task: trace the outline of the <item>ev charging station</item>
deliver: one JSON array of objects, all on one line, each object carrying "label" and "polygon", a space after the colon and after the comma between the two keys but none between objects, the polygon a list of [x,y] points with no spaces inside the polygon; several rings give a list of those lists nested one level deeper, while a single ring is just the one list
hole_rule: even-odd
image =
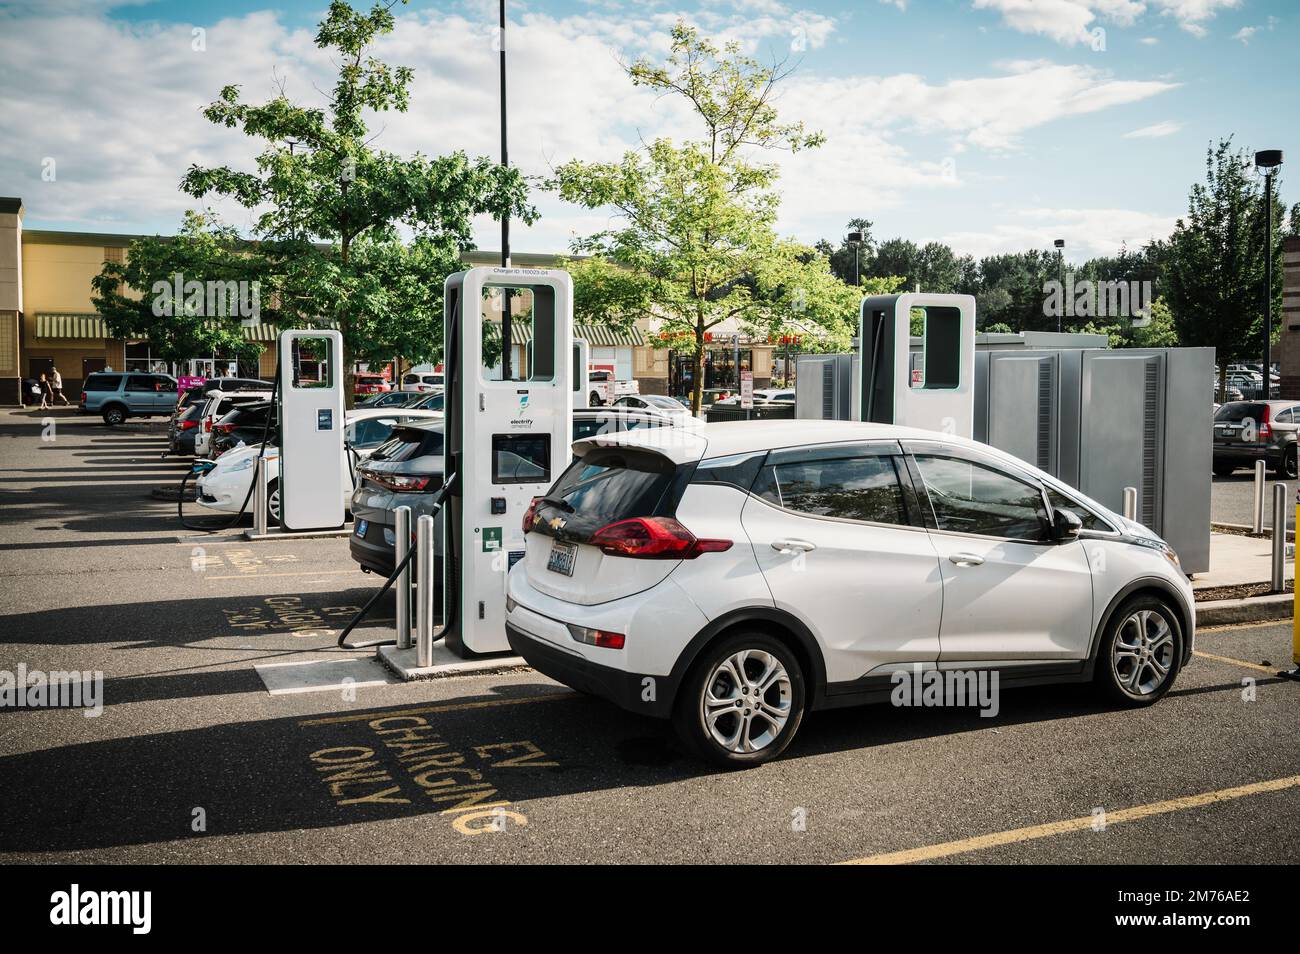
[{"label": "ev charging station", "polygon": [[[853,417],[858,420],[928,429],[970,438],[974,433],[975,299],[969,295],[907,293],[866,297],[862,303],[859,330],[860,365]],[[910,351],[912,311],[923,313],[922,350],[914,356]]]},{"label": "ev charging station", "polygon": [[590,345],[586,340],[574,338],[572,347],[573,361],[573,409],[589,408],[590,384]]},{"label": "ev charging station", "polygon": [[[446,373],[444,472],[453,484],[446,499],[443,575],[444,637],[449,650],[462,657],[508,651],[504,623],[506,574],[524,554],[522,519],[534,496],[543,495],[570,459],[573,400],[572,281],[563,270],[480,267],[450,275],[445,284],[444,368]],[[530,325],[532,341],[522,368],[514,367],[505,326]],[[418,597],[432,600],[432,592]]]},{"label": "ev charging station", "polygon": [[342,336],[337,330],[287,330],[278,335],[278,390],[280,439],[279,481],[281,530],[289,532],[342,528],[345,518],[342,462],[344,449],[344,374]]}]

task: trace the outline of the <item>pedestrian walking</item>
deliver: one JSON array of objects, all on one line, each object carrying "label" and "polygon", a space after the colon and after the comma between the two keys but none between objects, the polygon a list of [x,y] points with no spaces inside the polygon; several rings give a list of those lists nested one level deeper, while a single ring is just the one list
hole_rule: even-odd
[{"label": "pedestrian walking", "polygon": [[43,371],[40,376],[41,402],[40,409],[48,409],[53,407],[52,398],[53,396],[51,382]]},{"label": "pedestrian walking", "polygon": [[[52,379],[51,383],[53,395],[63,402],[63,406],[71,406],[69,401],[63,392],[63,383],[61,375],[57,367],[52,367]],[[51,400],[51,406],[53,406],[53,400]]]}]

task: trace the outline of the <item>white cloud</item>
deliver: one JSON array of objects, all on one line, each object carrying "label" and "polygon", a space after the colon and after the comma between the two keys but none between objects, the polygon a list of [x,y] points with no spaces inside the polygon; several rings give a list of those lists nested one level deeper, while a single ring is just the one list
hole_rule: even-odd
[{"label": "white cloud", "polygon": [[1139,43],[1143,45],[1153,46],[1158,44],[1159,40],[1155,37],[1148,36],[1140,39]]},{"label": "white cloud", "polygon": [[1131,139],[1144,138],[1156,138],[1168,136],[1176,133],[1183,128],[1183,123],[1174,121],[1163,121],[1152,125],[1133,130],[1124,134],[1123,138]]},{"label": "white cloud", "polygon": [[952,232],[938,237],[959,252],[980,256],[1022,251],[1033,248],[1050,249],[1055,238],[1065,238],[1067,256],[1073,260],[1115,254],[1123,244],[1134,250],[1155,238],[1166,238],[1172,230],[1177,217],[1123,209],[1061,209],[1038,208],[1007,213],[1010,221],[996,225],[991,230]]},{"label": "white cloud", "polygon": [[1220,10],[1234,9],[1240,6],[1241,0],[1150,0],[1154,8],[1158,9],[1165,16],[1173,18],[1181,28],[1199,38],[1208,34],[1205,23],[1215,17]]},{"label": "white cloud", "polygon": [[[1131,27],[1149,10],[1174,19],[1185,31],[1199,37],[1207,34],[1206,22],[1214,18],[1220,10],[1234,8],[1240,4],[1240,0],[974,0],[973,8],[997,12],[1007,26],[1020,32],[1045,36],[1061,44],[1070,45],[1089,42],[1097,19],[1119,27]],[[1153,38],[1147,37],[1142,42],[1155,42]]]},{"label": "white cloud", "polygon": [[[175,188],[189,164],[250,166],[250,142],[237,132],[208,124],[199,113],[229,81],[242,81],[246,99],[259,102],[274,94],[274,74],[284,78],[290,98],[319,104],[332,83],[333,65],[313,44],[314,29],[289,29],[271,12],[227,18],[207,26],[207,52],[193,52],[189,25],[132,25],[89,13],[9,19],[0,35],[0,174],[5,192],[25,198],[29,220],[109,231],[135,231],[145,222],[171,232],[192,202]],[[782,158],[783,228],[807,240],[840,228],[846,208],[873,211],[967,187],[965,151],[1016,151],[1024,135],[1047,124],[1145,100],[1175,87],[1171,82],[1121,79],[1096,67],[1034,60],[1004,64],[994,74],[936,83],[916,74],[819,77],[802,71],[785,83],[781,111],[829,134],[828,145]],[[699,133],[683,106],[628,83],[618,58],[664,51],[675,13],[623,6],[562,17],[526,12],[510,28],[511,161],[533,176],[571,158],[611,159],[637,144],[640,135],[681,138]],[[472,155],[497,156],[497,58],[491,46],[495,8],[481,17],[432,11],[403,13],[396,33],[380,42],[377,56],[415,69],[411,112],[375,117],[378,147],[397,152],[443,153],[460,147]],[[712,2],[697,15],[703,28],[755,48],[761,42],[788,42],[792,23],[803,24],[809,50],[829,41],[836,26],[830,18],[782,7],[773,0],[745,0],[745,7]],[[544,217],[534,226],[511,229],[517,250],[555,251],[609,224],[605,213],[581,210],[537,191],[533,197]],[[487,219],[475,224],[483,248],[497,247],[497,226]],[[58,161],[56,182],[41,181],[41,160],[48,156]],[[245,231],[253,224],[243,210],[226,208],[229,220]]]},{"label": "white cloud", "polygon": [[1246,26],[1237,31],[1237,33],[1233,35],[1232,39],[1240,41],[1243,45],[1247,45],[1251,37],[1258,31],[1259,27],[1250,26]]}]

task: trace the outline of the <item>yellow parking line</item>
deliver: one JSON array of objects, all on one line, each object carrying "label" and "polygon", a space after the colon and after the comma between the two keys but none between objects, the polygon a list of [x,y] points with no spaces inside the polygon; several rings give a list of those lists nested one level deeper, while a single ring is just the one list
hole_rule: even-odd
[{"label": "yellow parking line", "polygon": [[[1098,821],[1098,817],[1087,816],[1047,824],[1022,828],[907,850],[879,854],[839,863],[868,865],[905,864],[952,856],[999,846],[1092,829]],[[1104,819],[1106,826],[1145,819],[1158,815],[1208,806],[1252,795],[1283,790],[1300,786],[1300,774],[1246,785],[1152,803],[1106,813]]]},{"label": "yellow parking line", "polygon": [[474,702],[434,705],[395,711],[373,711],[305,720],[298,723],[300,727],[362,721],[378,718],[390,718],[461,711],[566,699],[571,700],[581,697],[578,693],[566,692],[552,692],[544,695],[486,700]]},{"label": "yellow parking line", "polygon": [[1276,672],[1278,667],[1268,667],[1252,663],[1239,659],[1198,651],[1194,651],[1192,655],[1247,668],[1266,673],[1273,674]]},{"label": "yellow parking line", "polygon": [[329,570],[280,573],[264,573],[252,572],[233,575],[207,576],[203,578],[209,581],[240,579],[254,579],[258,580],[279,577],[289,577],[338,575],[351,574],[355,575],[359,573],[359,568],[354,568],[346,570]]}]

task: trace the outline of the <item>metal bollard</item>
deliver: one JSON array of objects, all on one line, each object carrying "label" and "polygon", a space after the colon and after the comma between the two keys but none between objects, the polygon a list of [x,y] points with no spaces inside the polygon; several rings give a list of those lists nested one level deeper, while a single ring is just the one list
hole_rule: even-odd
[{"label": "metal bollard", "polygon": [[1134,487],[1124,487],[1123,494],[1122,515],[1127,519],[1137,521],[1137,489]]},{"label": "metal bollard", "polygon": [[266,477],[266,459],[259,456],[256,462],[256,469],[254,475],[255,484],[253,497],[254,505],[254,536],[265,536],[268,529],[268,501]]},{"label": "metal bollard", "polygon": [[432,665],[432,639],[434,627],[433,611],[434,579],[434,517],[425,513],[417,519],[416,538],[416,590],[417,610],[416,615],[417,667],[426,668]]},{"label": "metal bollard", "polygon": [[[412,577],[409,561],[398,577],[395,588],[397,605],[396,614],[396,645],[398,649],[409,649],[411,645],[411,585]],[[409,506],[404,505],[396,508],[394,531],[395,535],[394,560],[400,562],[411,545],[410,521],[411,511]]]},{"label": "metal bollard", "polygon": [[1283,483],[1273,484],[1271,588],[1271,593],[1282,593],[1285,589],[1284,576],[1285,556],[1287,537],[1287,486]]},{"label": "metal bollard", "polygon": [[1264,460],[1256,460],[1255,465],[1253,508],[1253,533],[1258,535],[1263,533],[1264,496],[1266,464]]}]

